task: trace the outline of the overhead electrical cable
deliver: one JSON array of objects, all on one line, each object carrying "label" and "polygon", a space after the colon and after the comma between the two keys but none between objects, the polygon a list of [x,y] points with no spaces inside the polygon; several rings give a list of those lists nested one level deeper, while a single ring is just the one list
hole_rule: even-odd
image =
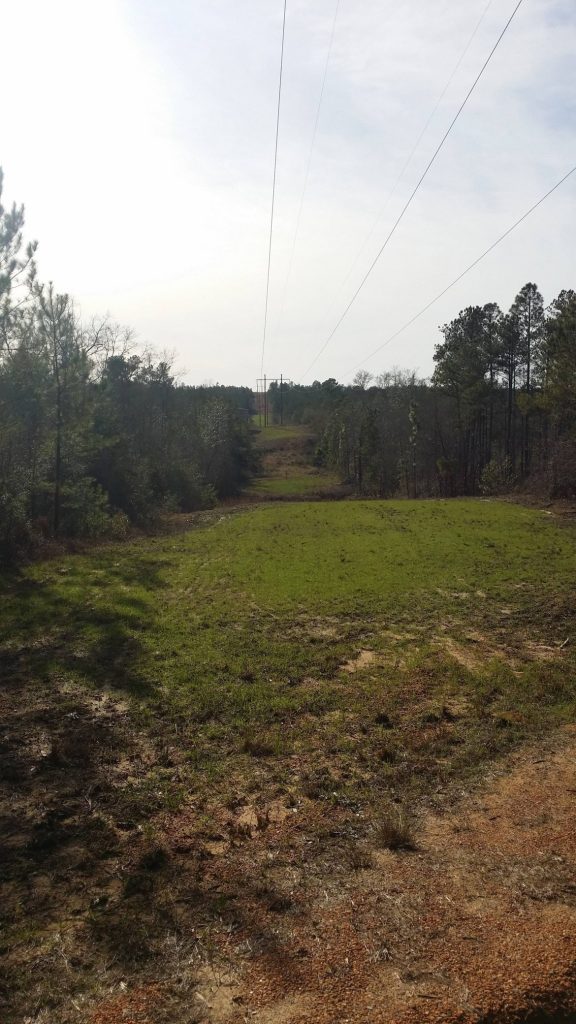
[{"label": "overhead electrical cable", "polygon": [[475,79],[415,186],[388,234],[383,244],[376,255],[337,322],[303,375],[304,378],[323,353],[346,317],[381,257],[432,167],[490,62],[518,10],[524,1],[518,0],[514,9],[507,21]]},{"label": "overhead electrical cable", "polygon": [[361,362],[352,368],[349,372],[353,373],[358,369],[362,367],[385,347],[406,330],[422,316],[453,287],[458,283],[487,256],[525,220],[572,175],[576,172],[576,164],[550,189],[501,235],[478,257],[448,285],[432,299],[416,314],[375,349]]},{"label": "overhead electrical cable", "polygon": [[313,130],[303,186],[300,198],[288,269],[284,286],[280,308],[279,321],[281,318],[284,310],[287,293],[291,277],[305,199],[307,191],[316,141],[327,78],[333,47],[341,0],[337,0],[333,18],[329,43],[326,55],[321,86],[315,117]]},{"label": "overhead electrical cable", "polygon": [[338,291],[338,297],[349,280],[362,254],[372,238],[390,203],[405,175],[423,138],[426,133],[468,52],[494,0],[488,0],[462,52],[416,140],[397,177],[372,227],[359,248],[347,274]]},{"label": "overhead electrical cable", "polygon": [[267,330],[272,250],[275,204],[279,136],[283,71],[286,21],[287,0],[284,0],[280,64],[278,94],[275,141],[273,179],[268,252],[264,319],[260,371],[262,376],[264,370],[264,364]]}]

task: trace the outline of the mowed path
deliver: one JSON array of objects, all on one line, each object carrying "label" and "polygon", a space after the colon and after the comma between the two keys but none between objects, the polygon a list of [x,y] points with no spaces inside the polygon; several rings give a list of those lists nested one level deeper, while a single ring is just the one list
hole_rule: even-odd
[{"label": "mowed path", "polygon": [[255,439],[255,445],[260,457],[260,472],[246,494],[252,500],[289,500],[342,497],[351,492],[350,488],[344,487],[334,473],[325,467],[318,464],[317,451],[317,437],[304,425],[259,427]]}]

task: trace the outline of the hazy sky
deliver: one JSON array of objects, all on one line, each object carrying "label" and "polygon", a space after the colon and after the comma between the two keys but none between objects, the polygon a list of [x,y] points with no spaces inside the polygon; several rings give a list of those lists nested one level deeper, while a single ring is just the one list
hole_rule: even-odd
[{"label": "hazy sky", "polygon": [[[140,342],[174,351],[188,381],[252,384],[260,369],[282,0],[0,0],[4,94],[0,126],[0,161],[5,173],[5,197],[26,203],[28,237],[38,238],[40,276],[75,296],[85,317],[102,312],[135,329]],[[517,1],[494,0],[407,172],[350,273],[359,250],[386,203],[395,180],[487,4],[487,0],[341,0],[293,269],[286,289],[287,272],[336,0],[289,0],[266,371],[299,380],[331,330],[425,166]],[[347,381],[356,365],[448,283],[576,162],[576,0],[525,0],[489,68],[354,308],[306,380],[331,376]],[[576,287],[576,174],[506,241],[411,328],[367,364],[374,373],[396,364],[430,373],[437,327],[467,305],[494,300],[507,308],[525,281],[537,281],[548,302],[561,288]]]}]

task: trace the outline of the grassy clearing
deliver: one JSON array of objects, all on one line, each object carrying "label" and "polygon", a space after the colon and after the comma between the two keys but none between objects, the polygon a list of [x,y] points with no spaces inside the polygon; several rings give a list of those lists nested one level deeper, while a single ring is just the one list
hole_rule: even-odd
[{"label": "grassy clearing", "polygon": [[[435,665],[443,633],[465,638],[471,626],[501,638],[504,661],[526,634],[552,644],[565,640],[564,603],[575,578],[576,552],[573,532],[559,529],[536,512],[497,502],[458,501],[417,503],[367,502],[265,506],[240,515],[215,517],[213,525],[181,536],[149,540],[29,568],[20,579],[3,582],[0,641],[6,666],[40,673],[43,679],[106,687],[140,699],[144,708],[180,709],[195,719],[249,726],[258,720],[273,721],[277,712],[298,712],[334,702],[333,684],[343,685],[337,668],[362,645],[383,656],[397,650],[412,663],[430,657]],[[396,673],[373,671],[358,672],[347,688],[357,689],[357,680],[377,674],[379,687],[391,685]],[[327,682],[320,695],[299,692],[303,678],[318,675]],[[459,661],[442,656],[443,672],[452,660],[455,675],[467,676]]]},{"label": "grassy clearing", "polygon": [[305,472],[294,471],[283,476],[279,476],[257,480],[248,491],[249,494],[263,497],[275,497],[311,496],[329,491],[336,490],[340,487],[340,483],[334,474],[309,471]]},{"label": "grassy clearing", "polygon": [[297,425],[276,425],[260,426],[258,414],[252,417],[254,427],[259,431],[255,438],[255,442],[257,446],[265,445],[271,441],[286,441],[298,439],[309,436],[309,431],[304,427]]},{"label": "grassy clearing", "polygon": [[[55,992],[54,972],[70,953],[54,945],[57,933],[88,953],[75,972],[64,970],[63,991],[89,991],[104,961],[124,971],[165,962],[164,938],[188,935],[177,900],[194,900],[201,923],[220,921],[227,907],[202,889],[202,865],[227,843],[234,848],[269,826],[271,808],[322,810],[312,845],[306,847],[311,877],[329,872],[331,862],[361,870],[371,862],[365,844],[401,850],[418,844],[415,817],[422,806],[449,799],[453,786],[520,742],[574,718],[576,692],[572,643],[575,621],[576,535],[535,511],[499,502],[465,500],[448,502],[370,502],[271,504],[228,515],[218,512],[192,532],[114,546],[33,567],[1,583],[0,655],[4,688],[6,730],[2,743],[5,813],[5,949],[12,959],[11,992],[41,986],[19,1012],[46,1004],[41,978]],[[186,843],[161,844],[181,820],[187,821]],[[237,808],[255,806],[254,823],[238,817]],[[265,890],[271,907],[283,900]],[[69,1020],[60,1006],[52,1019]]]},{"label": "grassy clearing", "polygon": [[272,499],[313,498],[317,496],[338,496],[342,491],[341,483],[335,474],[323,468],[318,468],[313,465],[315,442],[314,438],[304,426],[270,426],[262,429],[256,438],[256,446],[261,455],[261,475],[254,480],[247,493],[252,498]]}]

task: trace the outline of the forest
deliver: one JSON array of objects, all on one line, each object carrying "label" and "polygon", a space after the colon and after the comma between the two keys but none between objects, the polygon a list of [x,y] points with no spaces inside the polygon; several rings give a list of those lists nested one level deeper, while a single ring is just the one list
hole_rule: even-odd
[{"label": "forest", "polygon": [[24,208],[0,205],[0,561],[9,562],[35,552],[47,538],[124,537],[131,524],[150,527],[164,512],[200,509],[238,492],[253,471],[248,424],[250,392],[247,388],[187,386],[176,381],[168,358],[134,350],[130,331],[104,317],[83,325],[70,296],[39,282],[35,262],[36,244],[23,244]]},{"label": "forest", "polygon": [[312,425],[321,439],[316,456],[318,464],[331,467],[360,494],[385,497],[402,494],[411,497],[495,494],[522,488],[570,499],[576,494],[576,291],[564,290],[547,306],[536,284],[529,282],[520,289],[507,313],[495,303],[467,307],[454,319],[440,328],[443,339],[434,346],[435,371],[428,381],[409,371],[391,370],[374,377],[364,369],[358,372],[351,386],[343,386],[333,378],[308,386],[284,384],[282,397],[276,384],[271,387],[271,409],[278,418],[281,400],[285,419]]}]

